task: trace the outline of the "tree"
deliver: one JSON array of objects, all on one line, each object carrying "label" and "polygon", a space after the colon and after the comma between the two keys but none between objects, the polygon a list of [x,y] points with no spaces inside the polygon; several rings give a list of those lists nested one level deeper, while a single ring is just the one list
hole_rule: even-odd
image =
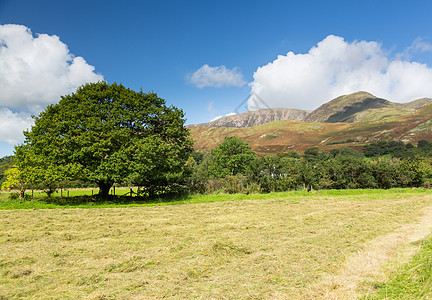
[{"label": "tree", "polygon": [[428,141],[424,140],[419,140],[418,143],[418,147],[421,148],[426,148],[430,147],[431,142],[430,144]]},{"label": "tree", "polygon": [[329,180],[329,184],[331,188],[342,189],[373,187],[374,182],[373,178],[368,169],[367,162],[361,157],[354,155],[345,155],[339,154],[334,158],[328,160],[324,165],[326,176]]},{"label": "tree", "polygon": [[29,187],[44,190],[49,198],[55,192],[58,187],[58,183],[66,178],[66,173],[63,166],[54,164],[49,160],[45,159],[45,157],[37,156],[33,151],[34,149],[29,147],[26,143],[15,147],[15,151],[14,155],[16,159],[16,167],[19,171],[21,177],[27,179]]},{"label": "tree", "polygon": [[19,192],[19,200],[24,198],[25,191],[29,188],[32,183],[36,181],[36,176],[37,172],[34,166],[34,159],[31,154],[28,147],[25,145],[15,146],[14,157],[16,163],[9,169],[5,171],[6,180],[2,185],[2,189],[11,190],[16,188]]},{"label": "tree", "polygon": [[5,171],[6,180],[2,183],[1,188],[4,190],[12,190],[14,189],[19,191],[19,199],[23,199],[25,194],[26,189],[27,189],[30,182],[29,178],[15,166],[11,167]]},{"label": "tree", "polygon": [[214,162],[211,168],[211,172],[214,176],[219,178],[223,178],[228,175],[236,175],[240,173],[244,175],[250,163],[250,162],[256,159],[256,155],[251,149],[249,145],[237,137],[226,137],[224,142],[211,151],[214,158]]},{"label": "tree", "polygon": [[6,179],[6,175],[4,174],[6,170],[10,168],[15,164],[15,160],[13,156],[6,156],[1,158],[0,159],[0,186]]},{"label": "tree", "polygon": [[189,187],[192,191],[205,192],[206,185],[211,178],[210,170],[212,165],[214,164],[214,158],[211,151],[200,152],[194,152],[192,156],[188,161],[187,165],[191,171],[190,175],[187,179]]},{"label": "tree", "polygon": [[362,157],[362,155],[359,151],[354,149],[350,147],[342,147],[339,151],[338,155],[343,156],[348,156],[359,157],[357,158]]},{"label": "tree", "polygon": [[328,158],[328,156],[323,152],[320,153],[318,147],[312,147],[310,148],[309,148],[304,151],[304,155],[303,158],[308,161],[315,161],[324,160]]},{"label": "tree", "polygon": [[166,178],[168,173],[181,173],[186,161],[192,150],[192,143],[188,131],[184,126],[184,112],[178,108],[166,106],[165,101],[153,93],[136,92],[116,83],[99,82],[87,84],[79,88],[75,93],[62,97],[58,104],[48,106],[35,120],[35,124],[29,132],[25,132],[24,146],[28,148],[37,161],[60,172],[62,176],[96,183],[99,187],[101,197],[107,197],[113,184],[128,181],[138,184],[151,185],[158,181],[157,186]]}]

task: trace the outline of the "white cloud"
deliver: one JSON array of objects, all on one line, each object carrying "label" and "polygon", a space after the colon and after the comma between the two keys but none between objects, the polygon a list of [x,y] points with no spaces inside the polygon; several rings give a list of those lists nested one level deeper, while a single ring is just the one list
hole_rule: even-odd
[{"label": "white cloud", "polygon": [[420,38],[417,38],[413,43],[408,49],[413,51],[424,52],[428,52],[432,51],[432,44],[424,41]]},{"label": "white cloud", "polygon": [[76,57],[70,53],[68,47],[60,41],[59,37],[54,35],[40,34],[33,36],[29,28],[19,25],[8,24],[0,26],[0,106],[4,106],[32,112],[40,112],[46,105],[54,103],[60,100],[60,96],[68,94],[76,90],[76,88],[88,82],[96,82],[103,79],[101,75],[94,73],[94,67],[90,65],[81,57]]},{"label": "white cloud", "polygon": [[406,48],[403,52],[397,54],[396,56],[397,60],[405,60],[407,61],[412,60],[413,55],[418,54],[416,53],[432,52],[432,44],[424,41],[422,38],[416,38],[410,46]]},{"label": "white cloud", "polygon": [[242,75],[237,68],[227,69],[223,64],[222,66],[210,67],[209,65],[205,64],[195,72],[187,75],[186,79],[189,83],[194,85],[200,88],[207,87],[223,87],[234,86],[239,87],[245,85],[246,83],[243,79]]},{"label": "white cloud", "polygon": [[[393,101],[404,102],[424,97],[432,97],[432,68],[420,63],[407,61],[400,58],[392,59],[387,52],[383,51],[377,42],[359,41],[348,43],[341,37],[330,35],[316,45],[305,54],[295,54],[291,51],[286,55],[281,55],[274,61],[257,69],[254,75],[254,81],[250,84],[252,95],[249,101],[249,107],[260,101],[253,98],[255,92],[270,107],[283,107],[309,109],[314,109],[325,102],[341,95],[359,91],[367,91],[373,94]],[[424,51],[429,49],[429,44],[422,43],[415,47]]]},{"label": "white cloud", "polygon": [[29,129],[34,123],[33,119],[32,119],[30,114],[24,113],[15,113],[10,110],[6,108],[0,108],[0,142],[5,142],[11,145],[14,145],[18,143],[23,142],[24,138],[23,131]]}]

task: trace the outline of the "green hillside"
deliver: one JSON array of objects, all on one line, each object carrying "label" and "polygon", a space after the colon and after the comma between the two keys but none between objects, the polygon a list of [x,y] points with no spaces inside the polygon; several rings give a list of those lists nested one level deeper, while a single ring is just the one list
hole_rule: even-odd
[{"label": "green hillside", "polygon": [[382,98],[378,98],[371,94],[366,92],[358,92],[353,94],[345,95],[336,98],[324,104],[309,114],[304,120],[308,122],[323,122],[330,123],[345,122],[350,123],[359,121],[366,122],[376,121],[378,120],[382,121],[388,118],[395,118],[413,113],[414,113],[421,107],[432,100],[428,98],[419,99],[408,103],[395,103]]},{"label": "green hillside", "polygon": [[[195,142],[195,149],[199,151],[213,148],[222,142],[226,136],[236,136],[249,143],[254,151],[261,154],[268,154],[292,151],[302,152],[309,147],[317,146],[324,151],[339,147],[341,143],[361,150],[364,144],[379,141],[399,140],[415,144],[422,139],[432,141],[432,103],[426,103],[417,109],[413,108],[420,104],[420,101],[403,105],[390,102],[377,101],[383,106],[376,105],[372,108],[361,110],[351,109],[351,114],[347,109],[344,116],[341,110],[332,115],[332,120],[336,120],[338,116],[345,119],[348,117],[359,121],[351,122],[313,122],[291,121],[279,121],[247,128],[237,128],[215,127],[210,128],[202,127],[190,128],[191,135]],[[360,108],[362,106],[356,103],[370,104],[369,100],[365,101],[366,98],[359,97],[357,102],[350,99],[343,103]],[[338,111],[338,106],[330,107],[338,102],[334,102],[326,107],[333,112]]]}]

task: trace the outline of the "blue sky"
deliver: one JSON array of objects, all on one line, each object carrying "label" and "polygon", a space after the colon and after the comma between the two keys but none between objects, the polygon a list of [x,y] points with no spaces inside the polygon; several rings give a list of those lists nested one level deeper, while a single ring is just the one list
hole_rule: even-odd
[{"label": "blue sky", "polygon": [[[93,80],[102,77],[110,83],[117,82],[135,90],[155,91],[170,104],[181,108],[186,112],[187,124],[204,122],[232,112],[253,91],[272,106],[312,109],[329,100],[337,93],[354,92],[358,89],[368,89],[380,96],[403,102],[418,97],[432,97],[430,90],[417,88],[415,92],[404,86],[428,85],[432,65],[432,1],[178,1],[118,1],[102,0],[70,1],[46,0],[0,0],[0,24],[18,24],[27,27],[36,39],[39,33],[58,37],[74,57],[82,57],[87,64],[76,73]],[[42,100],[38,104],[25,99],[20,106],[17,94],[11,92],[0,101],[4,116],[0,131],[0,156],[12,154],[14,143],[20,142],[20,137],[13,138],[6,130],[30,124],[26,114],[38,113],[47,103]],[[375,71],[379,86],[364,82],[365,75]],[[323,76],[334,78],[326,85],[321,86]],[[394,72],[409,74],[394,81]],[[52,92],[49,97],[64,91],[59,89]],[[51,85],[56,82],[50,80],[44,84]],[[422,78],[415,78],[416,74],[422,74]],[[84,67],[94,66],[94,71]],[[332,58],[332,53],[341,53]],[[37,86],[44,86],[42,80]]]}]

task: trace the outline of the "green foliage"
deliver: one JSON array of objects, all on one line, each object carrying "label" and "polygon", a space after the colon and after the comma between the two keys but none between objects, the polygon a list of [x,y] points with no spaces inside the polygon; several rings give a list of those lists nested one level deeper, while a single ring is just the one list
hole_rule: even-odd
[{"label": "green foliage", "polygon": [[323,152],[320,152],[318,148],[319,147],[312,147],[307,149],[306,149],[304,153],[303,158],[308,161],[317,161],[322,160],[320,161],[327,159],[327,157],[328,155]]},{"label": "green foliage", "polygon": [[341,156],[346,156],[359,157],[357,158],[362,157],[362,153],[357,150],[354,149],[350,147],[342,147],[339,151],[338,155],[339,154]]},{"label": "green foliage", "polygon": [[6,179],[5,171],[10,168],[15,164],[15,160],[13,156],[4,156],[6,157],[0,158],[0,186]]},{"label": "green foliage", "polygon": [[[204,152],[199,154],[201,155],[193,154],[187,163],[187,167],[192,171],[186,180],[190,190],[193,192],[201,192],[199,193],[209,192],[208,186],[210,185],[209,180],[213,177],[210,173],[211,166],[214,164],[214,158],[210,151]],[[213,191],[213,187],[209,189]]]},{"label": "green foliage", "polygon": [[418,140],[418,147],[421,148],[427,148],[431,147],[431,143],[427,142],[429,141],[424,140],[420,140],[419,142]]},{"label": "green foliage", "polygon": [[382,141],[364,146],[364,155],[367,157],[375,157],[387,155],[394,157],[403,158],[412,157],[420,155],[421,156],[432,157],[432,144],[425,140],[420,140],[417,147],[409,143],[405,145],[402,141]]},{"label": "green foliage", "polygon": [[223,178],[229,175],[245,174],[251,162],[255,160],[256,156],[247,143],[245,143],[240,139],[236,137],[227,137],[224,142],[211,151],[214,159],[213,163],[210,167],[210,173],[214,176],[218,178]]},{"label": "green foliage", "polygon": [[18,167],[14,166],[13,167],[5,171],[6,180],[3,182],[2,187],[1,185],[2,190],[17,190],[19,191],[18,195],[19,199],[23,199],[24,197],[25,192],[28,187],[30,181],[26,174],[18,169]]},{"label": "green foliage", "polygon": [[[192,172],[188,180],[190,190],[196,192],[210,193],[218,191],[233,192],[241,192],[255,190],[265,193],[304,189],[309,191],[315,189],[349,189],[372,188],[388,189],[399,187],[428,187],[432,181],[432,157],[426,157],[419,155],[398,158],[387,155],[374,158],[365,158],[361,152],[349,147],[343,147],[339,149],[333,149],[327,154],[314,147],[306,150],[303,157],[285,153],[274,156],[264,156],[260,158],[252,158],[244,163],[239,159],[231,161],[229,155],[224,153],[235,155],[242,152],[236,149],[248,149],[247,145],[238,140],[228,141],[211,152],[203,153],[190,162]],[[406,149],[404,143],[394,142],[376,143],[380,150],[386,149],[387,153],[395,150]],[[228,166],[230,161],[239,162],[233,165],[240,171],[235,175]],[[419,149],[416,147],[408,147],[408,149]],[[241,175],[237,179],[236,175]]]},{"label": "green foliage", "polygon": [[171,190],[183,173],[185,164],[192,150],[192,141],[188,138],[189,132],[184,126],[184,113],[175,107],[166,106],[165,101],[153,93],[136,92],[115,83],[111,85],[105,82],[85,84],[71,95],[64,96],[58,104],[48,106],[35,120],[35,124],[30,131],[25,133],[26,138],[23,146],[17,150],[25,152],[22,159],[17,155],[18,163],[34,169],[28,171],[33,179],[32,182],[41,183],[50,194],[56,188],[55,184],[64,179],[72,179],[93,182],[99,186],[101,195],[107,198],[109,190],[114,183],[129,182],[136,185],[142,185],[150,196]]},{"label": "green foliage", "polygon": [[375,187],[374,184],[369,175],[366,163],[363,158],[352,156],[338,154],[334,159],[330,159],[323,164],[323,170],[325,170],[327,180],[325,188],[347,189],[371,187]]}]

